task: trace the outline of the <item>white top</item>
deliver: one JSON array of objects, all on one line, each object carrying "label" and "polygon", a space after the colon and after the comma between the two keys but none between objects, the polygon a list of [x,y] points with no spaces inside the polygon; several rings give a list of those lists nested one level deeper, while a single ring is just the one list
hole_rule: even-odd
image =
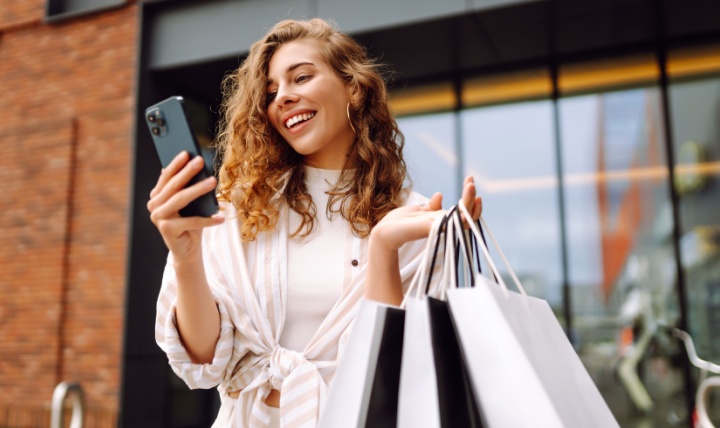
[{"label": "white top", "polygon": [[[344,219],[340,213],[334,213],[329,219],[326,210],[329,199],[328,191],[336,184],[341,174],[341,170],[324,170],[305,166],[305,185],[317,209],[314,228],[308,236],[304,237],[297,236],[288,240],[288,278],[286,320],[279,342],[281,346],[296,351],[303,351],[318,328],[350,281],[351,276],[353,235],[350,223]],[[302,222],[302,216],[290,210],[289,231],[294,232]],[[341,205],[339,200],[335,205],[336,209]]]},{"label": "white top", "polygon": [[[166,265],[157,306],[155,333],[156,341],[166,354],[173,371],[191,388],[207,388],[218,387],[222,404],[215,427],[268,427],[272,412],[263,402],[272,388],[281,390],[280,409],[283,428],[315,426],[324,405],[329,383],[333,380],[338,359],[342,357],[364,289],[367,245],[367,240],[353,236],[350,244],[352,258],[358,260],[358,266],[351,266],[349,282],[313,337],[301,353],[287,349],[278,343],[286,318],[288,274],[289,208],[278,193],[280,217],[274,230],[257,234],[255,241],[245,242],[241,240],[236,211],[231,204],[221,203],[227,219],[222,225],[205,228],[202,235],[203,257],[207,280],[219,309],[221,320],[220,335],[211,364],[196,364],[191,361],[179,337],[175,316],[177,285],[171,253]],[[425,239],[404,244],[399,251],[399,266],[403,285],[407,287],[420,262],[425,246]],[[404,204],[423,204],[428,200],[413,192]]]}]

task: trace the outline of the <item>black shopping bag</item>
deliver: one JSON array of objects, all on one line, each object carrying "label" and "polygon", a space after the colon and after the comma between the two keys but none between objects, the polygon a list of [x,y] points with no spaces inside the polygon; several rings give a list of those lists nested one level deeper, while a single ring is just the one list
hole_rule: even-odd
[{"label": "black shopping bag", "polygon": [[[458,212],[454,207],[444,218],[429,242],[433,242],[432,255],[430,266],[434,266],[439,247],[444,247],[444,260],[440,268],[428,274],[426,262],[421,265],[410,292],[417,288],[418,292],[406,298],[405,305],[406,313],[398,414],[398,427],[403,428],[425,427],[429,428],[482,427],[482,421],[452,321],[447,302],[427,295],[431,293],[443,298],[445,290],[458,284],[457,269],[461,250],[471,250],[471,245],[458,245],[465,236],[456,234],[454,229],[447,229],[449,219]],[[442,277],[434,293],[429,289],[432,276]],[[419,283],[425,283],[425,289],[421,291]],[[430,259],[430,252],[425,260]]]}]

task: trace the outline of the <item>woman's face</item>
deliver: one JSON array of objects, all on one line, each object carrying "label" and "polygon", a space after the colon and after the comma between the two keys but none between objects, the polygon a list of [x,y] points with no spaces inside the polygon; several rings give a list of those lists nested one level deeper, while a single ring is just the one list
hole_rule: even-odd
[{"label": "woman's face", "polygon": [[346,113],[347,106],[351,99],[351,89],[334,71],[321,56],[316,40],[298,40],[283,45],[276,51],[269,62],[267,91],[268,97],[267,114],[272,125],[294,150],[303,156],[307,165],[325,169],[342,169],[347,155],[355,137]]}]

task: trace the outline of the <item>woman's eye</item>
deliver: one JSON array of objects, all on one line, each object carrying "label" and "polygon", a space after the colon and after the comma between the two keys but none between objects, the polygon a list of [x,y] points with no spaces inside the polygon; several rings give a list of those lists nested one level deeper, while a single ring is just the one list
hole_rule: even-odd
[{"label": "woman's eye", "polygon": [[268,105],[274,101],[276,97],[277,92],[270,92],[266,94],[266,105]]},{"label": "woman's eye", "polygon": [[295,80],[296,83],[301,83],[308,80],[313,76],[310,75],[299,75]]}]

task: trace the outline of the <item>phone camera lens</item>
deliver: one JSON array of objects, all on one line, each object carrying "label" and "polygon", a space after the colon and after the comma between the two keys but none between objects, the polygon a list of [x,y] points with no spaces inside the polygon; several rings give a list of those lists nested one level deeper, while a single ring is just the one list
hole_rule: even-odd
[{"label": "phone camera lens", "polygon": [[152,127],[152,133],[157,136],[160,135],[160,128],[158,127]]},{"label": "phone camera lens", "polygon": [[165,122],[163,118],[157,118],[157,125],[161,127],[165,126]]},{"label": "phone camera lens", "polygon": [[155,115],[151,113],[151,114],[147,115],[149,116],[147,117],[149,122],[154,123],[155,123],[156,119]]}]

